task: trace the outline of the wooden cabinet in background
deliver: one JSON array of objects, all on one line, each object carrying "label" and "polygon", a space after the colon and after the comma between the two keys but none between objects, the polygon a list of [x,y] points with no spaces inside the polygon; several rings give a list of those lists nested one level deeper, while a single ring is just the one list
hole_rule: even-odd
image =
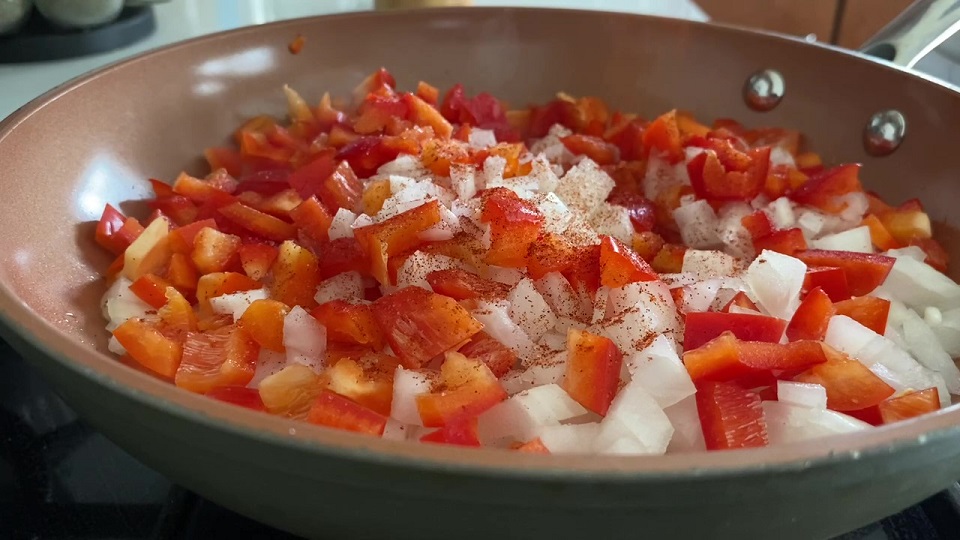
[{"label": "wooden cabinet in background", "polygon": [[911,4],[913,0],[695,0],[714,21],[764,29],[799,36],[815,35],[819,41],[831,43],[850,48],[856,48]]}]

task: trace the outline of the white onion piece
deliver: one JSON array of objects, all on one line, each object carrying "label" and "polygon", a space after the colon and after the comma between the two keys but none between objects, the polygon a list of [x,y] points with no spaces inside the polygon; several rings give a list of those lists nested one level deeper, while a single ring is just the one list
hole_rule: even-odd
[{"label": "white onion piece", "polygon": [[573,216],[570,210],[566,205],[556,194],[551,192],[543,193],[541,192],[534,196],[531,201],[537,208],[544,217],[543,231],[557,234],[561,234],[565,231]]},{"label": "white onion piece", "polygon": [[760,307],[773,316],[789,321],[799,304],[799,294],[802,287],[806,271],[806,265],[798,259],[765,249],[750,265],[747,270],[744,279]]},{"label": "white onion piece", "polygon": [[480,149],[488,148],[497,144],[497,140],[494,131],[490,130],[471,127],[467,142],[471,148]]},{"label": "white onion piece", "polygon": [[552,272],[547,274],[540,279],[535,281],[535,286],[547,303],[558,317],[576,320],[587,320],[588,316],[579,298],[568,281],[559,272]]},{"label": "white onion piece", "polygon": [[615,185],[614,180],[593,161],[588,158],[582,160],[575,166],[568,170],[564,176],[560,178],[555,193],[567,206],[585,216],[589,216],[605,201]]},{"label": "white onion piece", "polygon": [[508,394],[512,395],[527,389],[549,384],[558,384],[562,382],[567,368],[568,356],[565,350],[543,356],[527,363],[523,369],[509,372],[501,378],[501,383],[504,389]]},{"label": "white onion piece", "polygon": [[452,164],[450,168],[450,178],[452,188],[457,197],[457,201],[464,201],[469,200],[475,196],[477,192],[476,177],[476,167],[466,164]]},{"label": "white onion piece", "polygon": [[642,445],[645,453],[664,454],[675,430],[655,398],[645,390],[640,382],[634,379],[621,390],[614,399],[605,417],[601,422],[601,427],[595,442],[595,447],[599,449],[608,447],[624,436],[633,437]]},{"label": "white onion piece", "polygon": [[590,320],[592,324],[596,324],[602,321],[606,318],[608,300],[610,288],[602,286],[597,290],[592,307],[592,315]]},{"label": "white onion piece", "polygon": [[508,285],[512,287],[521,281],[525,276],[522,271],[514,268],[508,268],[496,266],[489,266],[487,276],[490,280]]},{"label": "white onion piece", "polygon": [[[672,164],[657,152],[651,152],[647,162],[647,166],[642,184],[645,197],[650,200],[657,200],[659,195],[664,191],[679,185],[689,185],[690,181],[685,162]],[[687,160],[691,159],[703,149],[686,148]]]},{"label": "white onion piece", "polygon": [[673,216],[677,223],[684,244],[690,247],[698,249],[707,249],[719,246],[721,242],[717,233],[718,225],[718,219],[713,209],[706,200],[698,200],[688,204],[682,205],[673,211]]},{"label": "white onion piece", "polygon": [[124,276],[118,276],[104,294],[102,298],[101,305],[103,315],[108,321],[106,328],[110,333],[128,319],[133,318],[144,318],[150,313],[157,310],[142,300],[129,288],[132,282]]},{"label": "white onion piece", "polygon": [[696,284],[683,287],[683,300],[681,309],[684,313],[691,312],[701,312],[709,310],[716,297],[721,285],[719,280],[708,280]]},{"label": "white onion piece", "polygon": [[626,359],[625,365],[631,376],[632,380],[643,387],[656,401],[661,408],[669,407],[694,394],[696,389],[676,350],[676,344],[669,338],[663,335],[659,335],[644,349]]},{"label": "white onion piece", "polygon": [[279,352],[270,350],[265,348],[261,348],[258,356],[257,365],[254,376],[246,386],[250,388],[258,388],[262,380],[269,376],[276,374],[288,365],[286,354]]},{"label": "white onion piece", "polygon": [[418,234],[418,238],[424,241],[439,241],[451,239],[462,230],[459,220],[459,217],[445,206],[441,204],[439,208],[439,212],[441,218],[440,222]]},{"label": "white onion piece", "polygon": [[769,204],[767,212],[776,229],[785,229],[792,228],[796,222],[796,217],[794,213],[793,204],[787,197],[780,197]]},{"label": "white onion piece", "polygon": [[691,274],[698,280],[726,278],[737,273],[741,268],[737,259],[723,252],[714,250],[703,250],[687,249],[684,255],[682,269],[683,274]]},{"label": "white onion piece", "polygon": [[321,282],[317,288],[314,298],[316,302],[320,304],[335,300],[342,300],[351,302],[364,297],[364,285],[362,277],[358,272],[352,271],[350,272],[344,272],[331,277]]},{"label": "white onion piece", "polygon": [[537,346],[524,331],[520,326],[513,322],[509,315],[510,303],[503,301],[497,302],[482,302],[472,313],[473,317],[484,325],[484,331],[497,340],[512,350],[522,359],[535,358],[538,354],[539,350]]},{"label": "white onion piece", "polygon": [[353,233],[352,225],[356,220],[358,216],[352,212],[344,208],[339,208],[333,219],[329,228],[328,235],[330,240],[335,240],[341,238],[351,237]]},{"label": "white onion piece", "polygon": [[799,227],[805,238],[809,240],[818,236],[824,228],[826,220],[822,214],[818,212],[810,210],[805,210],[799,214],[797,221]]},{"label": "white onion piece", "polygon": [[394,374],[393,393],[390,416],[403,424],[422,426],[422,421],[416,403],[416,395],[431,392],[431,382],[426,374],[412,370],[406,370],[402,366],[398,366]]},{"label": "white onion piece", "polygon": [[478,417],[478,432],[481,441],[486,444],[506,438],[522,441],[527,441],[538,436],[542,426],[557,425],[567,420],[587,414],[587,410],[574,400],[557,384],[549,384],[532,388],[516,394],[492,407]]},{"label": "white onion piece", "polygon": [[566,349],[566,332],[552,331],[546,334],[540,339],[539,344],[548,348],[552,351],[562,351]]},{"label": "white onion piece", "polygon": [[808,408],[776,401],[764,401],[762,405],[767,426],[769,441],[771,445],[781,445],[819,437],[861,431],[871,428],[871,425],[852,417],[831,410]]},{"label": "white onion piece", "polygon": [[950,393],[955,394],[960,394],[960,372],[953,360],[940,344],[935,334],[919,315],[912,310],[908,310],[906,318],[903,322],[903,337],[911,353],[917,361],[925,367],[940,374],[943,378]]},{"label": "white onion piece", "polygon": [[542,336],[556,325],[557,318],[544,298],[537,290],[533,281],[527,277],[520,280],[510,292],[507,299],[510,304],[509,314],[511,319],[526,332],[529,337],[535,341],[540,340]]},{"label": "white onion piece", "polygon": [[861,192],[852,192],[837,198],[846,205],[839,216],[844,221],[850,223],[860,223],[865,213],[869,207],[869,202],[866,195]]},{"label": "white onion piece", "polygon": [[869,227],[864,226],[854,228],[841,232],[823,236],[811,242],[810,247],[816,249],[846,251],[866,253],[873,253],[874,251],[870,235]]},{"label": "white onion piece", "polygon": [[919,261],[910,256],[898,256],[886,280],[881,287],[882,292],[904,303],[909,307],[921,311],[930,305],[943,310],[960,308],[960,286],[949,278],[927,264]]},{"label": "white onion piece", "polygon": [[613,237],[627,245],[631,243],[634,230],[629,211],[623,206],[602,202],[593,212],[590,216],[588,222],[597,234],[609,236]]},{"label": "white onion piece", "polygon": [[742,218],[752,213],[753,209],[748,204],[740,202],[733,202],[725,205],[718,214],[717,235],[729,254],[744,259],[753,259],[754,251],[751,235],[742,224]]},{"label": "white onion piece", "polygon": [[539,437],[544,445],[551,453],[558,454],[566,453],[579,454],[592,453],[594,446],[594,441],[599,431],[600,425],[596,423],[586,423],[582,424],[565,424],[542,427]]},{"label": "white onion piece", "polygon": [[265,299],[268,297],[266,290],[262,288],[252,290],[226,294],[208,300],[214,313],[231,315],[235,321],[239,319],[250,305],[256,300]]},{"label": "white onion piece", "polygon": [[409,425],[398,421],[393,418],[388,418],[381,438],[389,440],[396,440],[400,441],[411,440],[414,438],[414,434],[418,432],[418,426]]},{"label": "white onion piece", "polygon": [[907,246],[907,247],[889,250],[884,254],[895,258],[908,257],[920,262],[925,262],[926,258],[926,254],[919,246]]},{"label": "white onion piece", "polygon": [[468,269],[466,264],[457,259],[447,256],[416,251],[406,259],[397,271],[396,281],[398,289],[410,286],[416,286],[428,290],[432,290],[426,278],[431,272],[452,269]]},{"label": "white onion piece", "polygon": [[827,395],[826,390],[821,384],[793,382],[781,380],[777,382],[777,399],[779,402],[813,409],[825,409],[827,406]]},{"label": "white onion piece", "polygon": [[691,395],[677,403],[664,409],[664,412],[674,428],[674,433],[668,448],[668,452],[686,452],[705,451],[706,447],[698,412],[695,395]]},{"label": "white onion piece", "polygon": [[122,346],[115,336],[111,335],[108,341],[108,350],[113,353],[120,356],[124,355],[127,353],[126,349]]},{"label": "white onion piece", "polygon": [[648,301],[643,301],[636,307],[630,309],[597,325],[590,327],[590,331],[611,339],[625,356],[644,350],[647,340],[652,336],[669,332],[673,337],[680,334],[677,312],[672,299],[655,298]]},{"label": "white onion piece", "polygon": [[423,178],[429,176],[429,172],[423,166],[418,156],[407,154],[400,154],[397,158],[392,161],[380,166],[377,171],[377,176],[401,175],[413,179]]},{"label": "white onion piece", "polygon": [[284,318],[283,329],[283,342],[288,363],[297,363],[305,365],[318,371],[323,367],[326,348],[326,329],[300,306],[294,306]]},{"label": "white onion piece", "polygon": [[[929,307],[925,311],[925,319],[931,327],[941,344],[951,357],[956,357],[960,356],[960,308],[946,311],[941,311],[937,308]],[[937,310],[939,322],[934,323],[926,314],[932,310]]]}]

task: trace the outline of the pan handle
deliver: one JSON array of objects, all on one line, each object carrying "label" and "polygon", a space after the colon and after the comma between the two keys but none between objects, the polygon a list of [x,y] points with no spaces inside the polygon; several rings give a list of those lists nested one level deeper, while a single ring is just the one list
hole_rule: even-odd
[{"label": "pan handle", "polygon": [[950,37],[960,29],[960,0],[917,0],[900,15],[884,27],[861,47],[860,51],[866,54],[890,61],[900,66],[912,68],[926,55]]}]

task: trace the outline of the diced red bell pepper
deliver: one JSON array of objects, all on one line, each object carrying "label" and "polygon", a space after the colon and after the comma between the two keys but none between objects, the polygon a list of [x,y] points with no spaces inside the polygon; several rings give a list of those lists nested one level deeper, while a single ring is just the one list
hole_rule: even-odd
[{"label": "diced red bell pepper", "polygon": [[773,224],[766,212],[758,210],[740,219],[742,224],[746,228],[752,239],[756,239],[765,237],[773,233],[775,229]]},{"label": "diced red bell pepper", "polygon": [[841,412],[858,410],[877,405],[894,393],[894,389],[887,384],[860,362],[848,358],[826,345],[821,345],[828,361],[811,367],[806,371],[794,377],[794,381],[819,384],[825,387],[827,394],[828,408]]},{"label": "diced red bell pepper", "polygon": [[289,307],[281,302],[271,299],[258,299],[250,304],[240,317],[238,324],[259,346],[277,352],[284,352],[285,348],[283,344],[283,331],[284,319],[289,312]]},{"label": "diced red bell pepper", "polygon": [[374,315],[388,343],[406,368],[419,368],[436,356],[460,344],[481,330],[483,326],[452,298],[430,292],[418,287],[410,286],[382,297],[373,303]]},{"label": "diced red bell pepper", "polygon": [[219,147],[211,147],[204,150],[204,156],[211,170],[223,169],[233,176],[239,176],[243,171],[243,162],[240,154],[235,148]]},{"label": "diced red bell pepper", "polygon": [[577,247],[577,254],[571,259],[569,267],[561,273],[578,294],[593,298],[601,284],[600,253],[601,249],[599,245]]},{"label": "diced red bell pepper", "polygon": [[242,274],[231,272],[218,272],[203,275],[198,281],[196,294],[201,313],[207,312],[211,309],[209,303],[209,299],[222,295],[261,288],[261,284]]},{"label": "diced red bell pepper", "polygon": [[175,195],[172,186],[161,180],[153,178],[149,178],[148,181],[149,181],[154,192],[155,198],[169,197]]},{"label": "diced red bell pepper", "polygon": [[582,331],[571,329],[567,335],[567,344],[568,362],[563,381],[562,386],[571,397],[586,408],[602,416],[606,414],[616,394],[619,384],[623,357],[621,352],[609,338]]},{"label": "diced red bell pepper", "polygon": [[290,212],[290,216],[298,227],[312,239],[317,242],[322,243],[327,242],[329,238],[329,229],[332,222],[333,218],[323,205],[318,201],[316,197],[311,197],[303,201],[303,202]]},{"label": "diced red bell pepper", "polygon": [[840,315],[844,315],[853,319],[868,328],[881,335],[885,334],[887,321],[890,308],[890,301],[885,299],[869,296],[863,296],[842,301],[835,304],[836,313]]},{"label": "diced red bell pepper", "polygon": [[341,161],[330,175],[320,184],[317,195],[324,205],[333,212],[340,208],[344,208],[353,212],[358,212],[362,210],[363,183],[357,176],[347,161]]},{"label": "diced red bell pepper", "polygon": [[646,261],[617,239],[610,236],[601,236],[599,261],[600,267],[600,281],[603,286],[614,288],[622,287],[630,283],[655,280],[659,278]]},{"label": "diced red bell pepper", "polygon": [[330,391],[322,391],[311,406],[307,416],[307,421],[318,425],[377,436],[382,436],[388,418],[347,398]]},{"label": "diced red bell pepper", "polygon": [[419,81],[417,87],[416,95],[424,101],[432,106],[437,106],[439,98],[439,90],[435,87],[423,81]]},{"label": "diced red bell pepper", "polygon": [[258,281],[263,279],[268,273],[278,255],[278,249],[274,246],[263,243],[247,243],[241,245],[238,249],[238,254],[243,271],[251,278]]},{"label": "diced red bell pepper", "polygon": [[503,106],[495,97],[487,93],[481,93],[472,98],[466,96],[462,85],[456,84],[446,94],[440,107],[440,111],[446,119],[453,123],[468,124],[481,128],[494,130],[498,141],[508,141],[511,130]]},{"label": "diced red bell pepper", "polygon": [[807,293],[792,318],[786,329],[786,335],[790,341],[807,340],[821,340],[824,336],[830,319],[836,312],[834,305],[827,294],[818,287]]},{"label": "diced red bell pepper", "polygon": [[759,309],[753,301],[743,291],[739,291],[720,311],[729,314],[731,306],[737,306],[741,308],[748,309],[759,312]]},{"label": "diced red bell pepper", "polygon": [[171,219],[174,224],[181,225],[185,225],[194,221],[198,214],[198,208],[189,198],[176,194],[168,196],[161,197],[148,201],[148,206]]},{"label": "diced red bell pepper", "polygon": [[523,200],[511,190],[504,188],[494,188],[484,191],[481,195],[483,202],[480,220],[490,226],[491,245],[486,255],[486,262],[495,265],[520,269],[526,265],[526,257],[530,246],[539,236],[544,220],[543,215],[530,203]]},{"label": "diced red bell pepper", "polygon": [[290,212],[304,201],[297,192],[292,188],[286,189],[269,196],[263,197],[257,194],[248,195],[249,200],[244,200],[244,195],[252,192],[244,192],[237,196],[239,201],[252,207],[259,211],[281,219],[287,221],[291,219]]},{"label": "diced red bell pepper", "polygon": [[547,447],[543,443],[540,437],[537,437],[525,443],[518,443],[512,446],[513,450],[521,453],[544,454],[549,454],[551,453]]},{"label": "diced red bell pepper", "polygon": [[371,262],[371,273],[381,284],[390,285],[387,263],[389,257],[397,255],[414,247],[421,243],[420,234],[440,222],[439,201],[433,200],[392,217],[380,223],[359,228],[354,230],[354,235]]},{"label": "diced red bell pepper", "polygon": [[383,349],[384,338],[370,305],[364,304],[352,304],[342,300],[333,300],[319,305],[311,310],[311,315],[327,328],[327,341],[365,345],[376,351]]},{"label": "diced red bell pepper", "polygon": [[841,268],[829,267],[809,266],[805,276],[803,287],[803,292],[809,292],[815,288],[819,288],[823,290],[833,302],[837,302],[849,299],[851,296],[845,272]]},{"label": "diced red bell pepper", "polygon": [[206,396],[216,400],[236,405],[253,410],[260,411],[266,411],[265,407],[257,389],[243,386],[223,386],[211,390]]},{"label": "diced red bell pepper", "polygon": [[330,278],[344,272],[356,271],[362,275],[370,275],[371,264],[366,252],[362,248],[355,237],[342,237],[334,240],[324,245],[318,256],[318,272],[321,280]]},{"label": "diced red bell pepper", "polygon": [[767,430],[759,395],[734,383],[724,382],[701,381],[697,385],[696,400],[699,418],[707,450],[718,450],[761,447],[768,445]]},{"label": "diced red bell pepper", "polygon": [[426,279],[434,292],[459,300],[476,299],[501,299],[506,297],[510,290],[508,285],[487,279],[462,269],[451,269],[434,271],[427,275]]},{"label": "diced red bell pepper", "polygon": [[173,184],[173,190],[176,194],[184,196],[192,201],[196,203],[203,203],[213,199],[223,198],[224,195],[229,195],[231,191],[223,189],[215,183],[193,177],[185,173],[181,173]]},{"label": "diced red bell pepper", "polygon": [[770,147],[753,148],[748,155],[738,151],[728,144],[726,149],[716,145],[693,158],[687,165],[692,188],[699,197],[715,201],[734,200],[751,200],[759,194],[766,180],[769,161]]},{"label": "diced red bell pepper", "polygon": [[871,292],[883,283],[893,266],[895,259],[884,255],[832,250],[807,250],[796,253],[794,256],[810,266],[833,267],[842,269],[846,276],[847,283],[853,296],[865,296]]},{"label": "diced red bell pepper", "polygon": [[278,256],[271,269],[274,278],[271,287],[270,297],[290,306],[300,305],[308,309],[316,305],[314,298],[319,281],[318,264],[317,259],[311,252],[292,241],[285,241],[279,248]]},{"label": "diced red bell pepper", "polygon": [[899,208],[882,213],[878,217],[893,238],[901,244],[909,244],[913,239],[932,238],[932,229],[930,219],[918,202],[911,205],[903,205]]},{"label": "diced red bell pepper", "polygon": [[683,259],[687,248],[682,245],[668,243],[663,246],[650,263],[653,270],[659,273],[678,273],[682,271]]},{"label": "diced red bell pepper", "polygon": [[639,193],[615,188],[608,197],[607,202],[616,205],[626,208],[629,214],[635,232],[641,233],[653,230],[656,224],[656,212],[654,203]]},{"label": "diced red bell pepper", "polygon": [[891,423],[916,417],[940,409],[939,393],[936,387],[911,392],[898,397],[889,399],[881,402],[878,407],[883,423]]},{"label": "diced red bell pepper", "polygon": [[[415,124],[422,126],[427,126],[433,129],[435,136],[442,138],[449,138],[453,131],[453,127],[447,119],[445,119],[438,109],[433,106],[436,102],[438,96],[433,94],[432,101],[425,100],[422,96],[406,93],[401,96],[407,106],[409,119]],[[435,87],[432,92],[436,92]],[[419,93],[420,87],[417,88]]]},{"label": "diced red bell pepper", "polygon": [[231,267],[237,256],[242,240],[236,236],[223,233],[213,228],[205,227],[194,236],[194,246],[190,256],[193,263],[200,273],[205,274],[224,271]]},{"label": "diced red bell pepper", "polygon": [[677,119],[676,111],[672,110],[660,116],[647,126],[642,135],[642,143],[647,153],[654,149],[663,154],[672,163],[676,163],[683,159],[683,151]]},{"label": "diced red bell pepper", "polygon": [[158,327],[167,337],[183,342],[189,332],[196,332],[198,328],[198,318],[190,302],[176,289],[171,286],[164,291],[166,303],[158,309],[157,314],[160,320]]},{"label": "diced red bell pepper", "polygon": [[198,278],[199,277],[196,269],[188,256],[181,253],[172,253],[165,276],[166,280],[175,288],[185,295],[190,296],[196,291]]},{"label": "diced red bell pepper", "polygon": [[741,380],[751,380],[774,371],[789,371],[802,370],[827,360],[819,343],[810,341],[798,341],[783,345],[775,343],[739,341],[732,332],[728,331],[716,338],[696,349],[684,351],[683,362],[693,381],[704,380],[722,381]]},{"label": "diced red bell pepper", "polygon": [[478,436],[477,426],[478,426],[477,418],[474,417],[451,422],[436,430],[421,437],[420,441],[426,443],[435,443],[471,447],[477,447],[481,446]]},{"label": "diced red bell pepper", "polygon": [[763,250],[769,250],[791,256],[794,256],[796,253],[807,249],[807,242],[800,228],[792,228],[775,231],[765,236],[753,239],[753,244],[755,251],[759,253]]},{"label": "diced red bell pepper", "polygon": [[235,202],[219,209],[220,213],[229,220],[242,228],[268,240],[279,242],[293,238],[296,234],[296,227],[278,218],[255,209],[238,202]]},{"label": "diced red bell pepper", "polygon": [[923,250],[926,256],[924,261],[929,265],[941,272],[947,272],[949,260],[949,254],[939,242],[932,238],[917,238],[910,241],[910,245],[919,247]]},{"label": "diced red bell pepper", "polygon": [[368,94],[358,108],[357,115],[352,126],[357,133],[368,135],[386,132],[395,132],[398,124],[407,117],[410,111],[408,104],[392,91],[388,93],[386,92]]},{"label": "diced red bell pepper", "polygon": [[96,229],[95,238],[98,244],[115,254],[121,254],[142,232],[144,228],[136,219],[123,216],[116,208],[108,204],[105,207]]},{"label": "diced red bell pepper", "polygon": [[182,348],[179,342],[166,336],[158,329],[140,319],[132,318],[124,322],[114,330],[113,335],[124,348],[132,359],[144,367],[166,378],[171,379],[175,376],[182,357]]},{"label": "diced red bell pepper", "polygon": [[880,219],[876,215],[870,214],[863,218],[862,225],[868,226],[870,233],[872,243],[878,250],[883,251],[899,248],[900,244],[890,233]]},{"label": "diced red bell pepper", "polygon": [[416,155],[420,154],[420,145],[416,141],[397,136],[362,136],[345,145],[338,151],[336,158],[347,162],[356,175],[360,178],[366,178],[375,173],[380,166],[395,159],[401,153]]},{"label": "diced red bell pepper", "polygon": [[328,153],[323,153],[305,165],[290,173],[287,179],[289,185],[295,189],[300,195],[305,200],[313,196],[319,195],[323,182],[333,173],[336,168],[337,164],[332,156]]},{"label": "diced red bell pepper", "polygon": [[601,138],[593,136],[578,134],[573,134],[562,138],[561,139],[562,144],[571,152],[576,155],[583,155],[594,161],[599,165],[606,165],[615,163],[619,157],[619,149],[614,145],[606,142]]},{"label": "diced red bell pepper", "polygon": [[[321,376],[327,380],[327,389],[348,398],[361,405],[386,416],[390,414],[393,395],[393,379],[398,363],[395,356],[383,354],[371,353],[369,349],[362,349],[362,352],[351,354],[343,354],[339,359],[335,359],[338,353],[327,353],[327,363],[332,365]],[[342,345],[332,341],[330,349],[342,347]]]},{"label": "diced red bell pepper", "polygon": [[790,198],[800,204],[812,206],[829,213],[838,213],[844,209],[845,205],[837,199],[849,193],[864,191],[859,179],[860,164],[845,164],[823,171],[809,178],[807,182],[791,193]]},{"label": "diced red bell pepper", "polygon": [[530,244],[527,255],[527,270],[532,279],[539,279],[551,272],[561,272],[569,268],[577,253],[573,245],[564,237],[554,233],[546,232],[540,234],[536,241]]},{"label": "diced red bell pepper", "polygon": [[467,343],[460,347],[459,352],[468,358],[482,361],[491,371],[498,378],[503,376],[515,366],[518,358],[512,350],[485,332],[481,331],[474,335]]},{"label": "diced red bell pepper", "polygon": [[176,372],[174,381],[177,386],[193,392],[205,393],[215,388],[225,386],[243,386],[251,381],[255,373],[260,347],[242,327],[235,325],[231,325],[211,332],[192,332],[187,335],[183,348],[182,360]]},{"label": "diced red bell pepper", "polygon": [[215,219],[203,219],[179,227],[170,231],[168,238],[169,248],[174,253],[190,254],[194,250],[196,238],[200,231],[205,228],[218,229]]},{"label": "diced red bell pepper", "polygon": [[438,427],[475,417],[505,399],[507,395],[497,379],[485,364],[478,360],[469,359],[459,353],[448,352],[441,367],[441,387],[431,392],[417,395],[416,402],[421,419],[425,427]]},{"label": "diced red bell pepper", "polygon": [[772,316],[734,313],[712,312],[691,312],[686,314],[684,337],[684,350],[689,351],[697,349],[725,332],[731,332],[738,340],[778,343],[787,325],[786,321]]},{"label": "diced red bell pepper", "polygon": [[166,280],[152,273],[147,273],[142,276],[132,283],[129,288],[135,294],[142,300],[157,310],[167,303],[166,294],[167,287],[172,286]]}]

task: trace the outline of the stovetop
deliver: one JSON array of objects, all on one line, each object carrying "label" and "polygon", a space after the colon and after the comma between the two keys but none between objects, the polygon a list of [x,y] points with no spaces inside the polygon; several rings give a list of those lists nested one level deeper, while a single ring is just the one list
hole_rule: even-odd
[{"label": "stovetop", "polygon": [[[139,462],[82,421],[73,412],[6,343],[0,341],[0,539],[89,539],[93,540],[198,539],[207,540],[249,538],[275,540],[296,538],[227,510],[177,485]],[[846,540],[956,539],[960,526],[960,485],[952,488],[898,514],[841,537]]]}]

